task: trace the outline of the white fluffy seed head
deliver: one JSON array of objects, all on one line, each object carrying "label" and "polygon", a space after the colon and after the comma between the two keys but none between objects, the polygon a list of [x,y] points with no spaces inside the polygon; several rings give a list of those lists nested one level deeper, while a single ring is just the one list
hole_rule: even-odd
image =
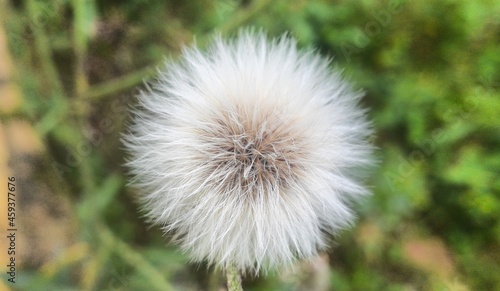
[{"label": "white fluffy seed head", "polygon": [[205,52],[196,48],[184,49],[179,62],[168,62],[150,89],[140,94],[138,106],[128,133],[124,137],[124,143],[131,156],[127,164],[134,176],[132,183],[140,191],[144,209],[151,221],[162,226],[194,261],[203,261],[223,267],[231,263],[244,272],[257,272],[263,267],[285,266],[295,259],[311,257],[325,247],[328,236],[349,225],[354,218],[349,203],[368,192],[359,182],[361,171],[372,163],[371,149],[366,137],[372,132],[362,110],[357,105],[361,95],[353,92],[338,73],[329,71],[329,61],[310,50],[299,51],[293,38],[286,36],[270,41],[262,32],[242,31],[234,40],[226,41],[218,36]]}]

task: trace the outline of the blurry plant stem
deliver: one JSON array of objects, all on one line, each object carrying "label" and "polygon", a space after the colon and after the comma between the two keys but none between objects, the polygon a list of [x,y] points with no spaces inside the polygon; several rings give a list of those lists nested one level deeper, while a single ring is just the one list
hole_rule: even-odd
[{"label": "blurry plant stem", "polygon": [[41,64],[44,76],[44,81],[49,82],[47,87],[52,89],[51,96],[55,104],[61,103],[65,103],[63,87],[54,62],[52,59],[52,53],[49,39],[44,29],[43,23],[40,22],[40,13],[42,13],[39,7],[40,3],[33,0],[29,0],[26,4],[27,13],[30,21],[30,27],[33,31],[36,51]]},{"label": "blurry plant stem", "polygon": [[[82,92],[80,96],[84,99],[87,98],[91,100],[99,100],[107,96],[133,87],[139,84],[146,78],[152,76],[155,71],[155,69],[158,65],[142,68],[136,71],[109,81],[106,81],[101,84],[88,88],[87,92]],[[219,29],[223,33],[228,33],[235,29],[240,27],[250,20],[254,16],[264,9],[264,8],[273,1],[266,0],[256,0],[248,7],[237,12]],[[210,38],[203,38],[199,43],[202,47],[206,44]]]},{"label": "blurry plant stem", "polygon": [[37,131],[42,135],[44,135],[49,132],[63,119],[67,109],[67,104],[62,84],[54,62],[52,58],[52,53],[49,39],[39,17],[40,13],[40,3],[34,0],[26,2],[26,9],[30,22],[30,27],[33,31],[36,54],[40,61],[44,85],[46,88],[50,88],[50,98],[43,101],[50,103],[50,109],[38,123],[36,126]]},{"label": "blurry plant stem", "polygon": [[135,86],[141,82],[146,78],[151,76],[155,71],[153,66],[151,67],[147,67],[128,74],[103,83],[96,85],[92,87],[85,93],[83,93],[85,98],[92,100],[98,100],[105,96],[113,94],[123,90],[125,90]]},{"label": "blurry plant stem", "polygon": [[163,274],[158,271],[155,267],[151,265],[147,259],[130,247],[124,242],[118,238],[103,224],[98,224],[97,229],[103,244],[112,250],[123,259],[123,261],[136,268],[139,273],[150,282],[154,289],[159,290],[168,291],[174,289],[168,282]]},{"label": "blurry plant stem", "polygon": [[73,245],[65,249],[54,259],[44,264],[40,269],[40,273],[47,279],[53,278],[57,274],[62,270],[66,268],[71,265],[84,260],[87,255],[89,251],[89,246],[85,243],[80,242]]},{"label": "blurry plant stem", "polygon": [[88,82],[84,67],[87,50],[89,34],[89,30],[91,26],[91,8],[93,5],[93,1],[73,0],[72,5],[74,13],[73,24],[73,45],[75,58],[74,84],[76,95],[77,95],[76,106],[73,107],[79,115],[86,115],[89,108],[88,102],[84,102],[82,93],[88,90]]},{"label": "blurry plant stem", "polygon": [[81,278],[81,290],[86,291],[90,291],[98,289],[94,286],[97,284],[100,274],[105,271],[103,270],[107,261],[108,261],[111,254],[111,250],[105,247],[101,247],[96,251],[95,255],[91,256],[83,265],[83,275]]},{"label": "blurry plant stem", "polygon": [[228,291],[242,291],[241,278],[241,277],[238,270],[237,269],[234,264],[228,264],[226,268],[226,272],[227,282]]}]

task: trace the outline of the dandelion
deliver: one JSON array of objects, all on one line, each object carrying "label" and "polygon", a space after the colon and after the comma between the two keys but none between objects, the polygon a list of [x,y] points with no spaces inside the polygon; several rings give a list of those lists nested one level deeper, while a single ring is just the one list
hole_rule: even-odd
[{"label": "dandelion", "polygon": [[123,141],[131,157],[127,164],[134,176],[132,182],[139,191],[145,213],[153,223],[161,225],[165,233],[173,234],[173,240],[196,262],[204,261],[220,267],[232,266],[241,272],[258,272],[263,269],[288,265],[295,260],[314,256],[327,247],[328,237],[353,223],[354,216],[350,204],[368,192],[360,182],[362,170],[372,163],[371,150],[367,138],[371,131],[363,110],[358,105],[361,94],[352,91],[340,74],[329,69],[330,62],[310,49],[299,50],[295,40],[286,35],[270,41],[264,33],[246,30],[230,41],[217,36],[205,52],[196,48],[185,48],[178,62],[168,62],[148,90],[141,92],[132,123]]}]

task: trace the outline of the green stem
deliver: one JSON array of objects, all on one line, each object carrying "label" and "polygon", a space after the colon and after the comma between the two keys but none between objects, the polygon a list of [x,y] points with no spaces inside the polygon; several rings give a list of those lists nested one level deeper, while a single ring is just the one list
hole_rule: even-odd
[{"label": "green stem", "polygon": [[72,3],[74,19],[73,20],[73,46],[75,57],[74,84],[77,99],[74,103],[74,108],[80,116],[86,115],[89,109],[89,104],[85,102],[82,93],[88,90],[88,80],[84,69],[89,37],[89,32],[93,19],[93,1],[83,0],[73,0]]},{"label": "green stem", "polygon": [[[90,87],[87,92],[82,92],[82,97],[91,100],[99,100],[107,96],[117,93],[117,92],[131,88],[141,83],[144,79],[152,76],[156,73],[155,68],[162,65],[160,64],[144,68],[115,79]],[[232,30],[242,26],[267,7],[272,1],[266,0],[259,0],[257,1],[253,1],[250,6],[237,12],[223,25],[218,29],[224,34],[232,31]],[[211,37],[205,37],[200,40],[199,45],[203,47],[206,43],[212,39]]]},{"label": "green stem", "polygon": [[97,227],[103,244],[110,248],[126,262],[131,266],[135,267],[138,273],[144,276],[151,284],[152,289],[165,291],[176,290],[168,282],[163,274],[160,272],[153,266],[139,253],[130,247],[124,242],[118,238],[104,225],[98,223]]},{"label": "green stem", "polygon": [[40,3],[34,0],[31,0],[26,2],[26,9],[30,22],[30,26],[34,34],[34,39],[37,56],[40,60],[42,71],[41,73],[43,82],[43,86],[47,86],[49,89],[50,98],[40,98],[46,102],[50,102],[48,105],[50,108],[40,121],[36,125],[36,129],[42,136],[54,129],[65,117],[67,113],[67,103],[63,86],[54,61],[52,58],[52,49],[50,44],[50,40],[38,16],[40,13]]},{"label": "green stem", "polygon": [[120,91],[128,89],[135,86],[143,81],[144,79],[153,75],[155,71],[155,66],[150,66],[117,78],[92,87],[85,93],[84,92],[84,97],[93,100],[98,100],[105,96],[113,94]]},{"label": "green stem", "polygon": [[229,291],[243,291],[241,283],[241,277],[237,269],[234,265],[231,264],[226,267],[227,284],[228,290]]},{"label": "green stem", "polygon": [[33,30],[36,50],[41,63],[44,76],[44,81],[47,81],[51,89],[52,98],[55,104],[61,103],[65,103],[63,87],[54,62],[52,58],[52,53],[50,45],[50,41],[38,16],[36,15],[41,14],[39,4],[37,1],[32,0],[27,2],[27,13],[31,23],[31,29]]}]

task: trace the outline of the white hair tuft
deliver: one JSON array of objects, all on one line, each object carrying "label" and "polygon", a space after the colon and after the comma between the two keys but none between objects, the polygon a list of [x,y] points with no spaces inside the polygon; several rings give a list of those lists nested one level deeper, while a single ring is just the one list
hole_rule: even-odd
[{"label": "white hair tuft", "polygon": [[295,259],[311,257],[326,246],[327,236],[352,223],[354,217],[348,203],[369,192],[359,182],[360,171],[373,163],[370,146],[367,139],[371,132],[364,110],[357,106],[361,94],[353,92],[338,72],[330,72],[328,61],[311,50],[298,50],[295,41],[287,36],[269,41],[263,32],[241,31],[235,39],[227,41],[218,36],[206,51],[190,48],[183,51],[179,62],[168,62],[149,90],[140,93],[138,106],[128,133],[124,135],[124,143],[131,156],[127,164],[134,176],[132,183],[140,191],[144,209],[152,222],[162,225],[164,231],[174,234],[174,239],[194,260],[222,266],[233,264],[243,272],[257,272],[262,268],[286,265]]}]

